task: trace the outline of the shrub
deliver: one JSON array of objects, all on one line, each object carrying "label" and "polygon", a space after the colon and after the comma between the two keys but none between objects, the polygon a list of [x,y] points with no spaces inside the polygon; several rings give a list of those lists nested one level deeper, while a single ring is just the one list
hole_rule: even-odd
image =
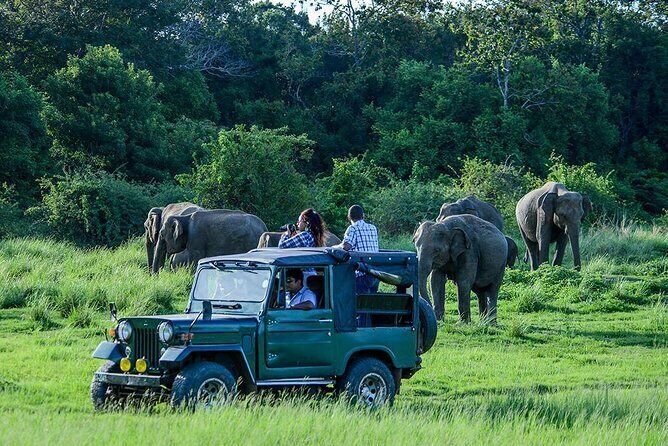
[{"label": "shrub", "polygon": [[347,226],[347,209],[354,204],[360,204],[367,208],[367,199],[370,194],[382,187],[386,186],[390,183],[392,175],[389,171],[376,165],[373,161],[369,161],[362,157],[353,157],[345,159],[335,159],[331,175],[318,178],[315,183],[314,198],[316,208],[322,215],[330,229],[341,237]]},{"label": "shrub", "polygon": [[474,194],[480,199],[491,203],[501,212],[507,225],[515,220],[515,207],[518,200],[527,192],[543,184],[537,177],[509,163],[501,164],[495,164],[489,161],[476,158],[466,158],[463,162],[463,166],[456,184],[459,190],[460,198],[467,195]]},{"label": "shrub", "polygon": [[71,240],[80,245],[100,245],[117,246],[129,237],[141,234],[146,212],[153,205],[146,187],[125,181],[122,177],[101,172],[86,172],[65,175],[41,181],[45,191],[42,204],[39,208],[30,210],[33,214],[41,213],[55,235]]},{"label": "shrub", "polygon": [[390,187],[380,189],[372,193],[369,198],[368,213],[378,227],[379,231],[392,235],[397,235],[403,233],[413,233],[420,222],[426,220],[434,220],[438,215],[441,205],[447,201],[453,201],[457,199],[453,189],[438,181],[424,183],[413,179],[406,181],[394,181]]},{"label": "shrub", "polygon": [[28,210],[29,214],[43,219],[49,227],[52,235],[70,240],[79,245],[88,246],[102,245],[109,246],[117,246],[129,238],[144,233],[143,225],[147,210],[154,206],[163,206],[171,202],[178,202],[190,197],[188,190],[182,187],[169,184],[145,185],[126,181],[124,177],[100,172],[77,172],[42,180],[41,184],[44,190],[42,205]]},{"label": "shrub", "polygon": [[597,215],[602,215],[613,216],[622,214],[622,209],[620,209],[620,199],[616,190],[615,181],[613,176],[613,172],[609,172],[605,175],[601,175],[596,172],[596,165],[593,163],[588,163],[581,166],[571,165],[566,164],[563,158],[553,155],[550,159],[551,163],[547,180],[561,182],[570,190],[589,195],[593,208]]},{"label": "shrub", "polygon": [[239,209],[254,214],[263,219],[269,228],[277,228],[283,224],[294,221],[296,217],[307,205],[308,195],[305,176],[297,171],[295,167],[310,158],[312,142],[304,135],[296,136],[287,134],[287,129],[265,130],[254,126],[249,129],[243,126],[237,126],[232,129],[220,131],[217,141],[205,145],[206,155],[204,159],[196,161],[196,165],[192,173],[177,176],[179,181],[192,189],[203,205],[210,208],[224,208]]}]

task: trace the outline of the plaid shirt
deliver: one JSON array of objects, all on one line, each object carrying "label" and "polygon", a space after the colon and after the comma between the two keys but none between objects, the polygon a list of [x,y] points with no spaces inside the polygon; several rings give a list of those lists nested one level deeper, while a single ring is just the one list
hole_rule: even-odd
[{"label": "plaid shirt", "polygon": [[[363,219],[354,222],[347,228],[343,239],[343,243],[348,243],[351,247],[350,251],[373,252],[379,252],[378,234],[377,229],[374,225],[366,223]],[[356,271],[356,277],[364,276],[364,272]]]},{"label": "plaid shirt", "polygon": [[307,230],[308,231],[298,232],[295,236],[289,237],[287,233],[282,235],[278,245],[279,248],[288,248],[311,247],[315,247],[316,245],[315,240],[311,232]]}]

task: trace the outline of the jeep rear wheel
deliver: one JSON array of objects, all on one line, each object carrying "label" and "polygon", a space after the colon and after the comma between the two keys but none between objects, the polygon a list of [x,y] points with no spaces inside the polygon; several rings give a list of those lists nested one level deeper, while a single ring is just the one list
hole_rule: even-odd
[{"label": "jeep rear wheel", "polygon": [[342,377],[338,379],[336,384],[337,390],[346,395],[352,401],[373,408],[382,406],[386,404],[392,405],[396,391],[396,383],[392,373],[385,363],[375,358],[368,357],[358,359],[351,363],[346,372]]},{"label": "jeep rear wheel", "polygon": [[[113,407],[115,405],[122,406],[123,401],[112,386],[102,381],[95,375],[91,383],[90,392],[91,400],[93,404],[94,410],[99,411]],[[110,373],[117,373],[121,371],[118,365],[112,361],[108,361],[99,368],[97,372]]]},{"label": "jeep rear wheel", "polygon": [[419,319],[420,325],[418,345],[421,350],[420,354],[425,353],[433,346],[436,340],[438,327],[436,317],[433,309],[430,303],[426,299],[419,297]]},{"label": "jeep rear wheel", "polygon": [[223,365],[212,362],[197,362],[186,367],[177,374],[172,389],[170,403],[173,408],[186,407],[193,409],[197,407],[212,407],[226,404],[237,392],[237,380],[232,371]]}]

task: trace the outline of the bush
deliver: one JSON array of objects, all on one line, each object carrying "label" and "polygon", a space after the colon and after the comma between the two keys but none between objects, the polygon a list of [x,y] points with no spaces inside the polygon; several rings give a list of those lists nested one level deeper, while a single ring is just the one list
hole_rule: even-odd
[{"label": "bush", "polygon": [[310,158],[312,142],[304,135],[298,136],[288,135],[286,129],[266,130],[254,126],[249,129],[243,126],[237,126],[230,130],[224,130],[219,133],[217,141],[205,145],[206,155],[204,159],[196,161],[196,165],[192,173],[177,176],[179,181],[192,189],[203,205],[210,208],[222,208],[239,209],[256,215],[264,221],[270,229],[275,229],[288,222],[293,222],[300,211],[307,207],[308,197],[305,176],[297,171],[295,166]]},{"label": "bush", "polygon": [[420,222],[427,220],[435,220],[443,203],[447,201],[456,201],[456,196],[453,189],[438,181],[424,183],[413,179],[406,181],[394,181],[390,187],[379,189],[370,195],[368,201],[368,214],[381,232],[391,235],[397,235],[403,233],[413,233]]},{"label": "bush", "polygon": [[593,208],[597,215],[610,216],[623,215],[623,208],[620,208],[620,199],[616,190],[615,181],[613,176],[613,172],[609,172],[605,175],[601,175],[596,172],[594,163],[588,163],[581,166],[569,165],[564,162],[563,158],[554,155],[550,158],[551,164],[549,168],[548,180],[553,181],[561,182],[570,190],[589,195]]},{"label": "bush", "polygon": [[318,178],[315,183],[314,197],[316,209],[320,212],[331,230],[341,237],[347,226],[347,209],[354,204],[360,204],[364,207],[367,207],[368,196],[373,192],[389,184],[392,176],[389,171],[376,165],[373,161],[368,161],[362,157],[352,157],[347,159],[335,159],[331,175]]},{"label": "bush", "polygon": [[476,195],[480,199],[491,203],[502,213],[506,225],[510,226],[515,220],[515,207],[518,200],[529,191],[539,186],[543,183],[535,176],[520,169],[509,163],[501,164],[495,164],[489,161],[476,158],[465,158],[462,169],[456,184],[459,191],[460,198],[472,194]]},{"label": "bush", "polygon": [[26,295],[23,289],[15,284],[8,284],[0,287],[0,309],[17,308],[25,306],[26,302]]},{"label": "bush", "polygon": [[124,177],[103,172],[80,172],[43,180],[41,184],[44,190],[42,204],[38,207],[30,209],[29,213],[46,221],[53,235],[73,241],[79,245],[90,246],[96,245],[117,246],[129,238],[143,233],[143,224],[147,210],[154,206],[163,206],[170,202],[181,201],[190,195],[184,188],[167,184],[155,185],[144,185],[125,181]]}]

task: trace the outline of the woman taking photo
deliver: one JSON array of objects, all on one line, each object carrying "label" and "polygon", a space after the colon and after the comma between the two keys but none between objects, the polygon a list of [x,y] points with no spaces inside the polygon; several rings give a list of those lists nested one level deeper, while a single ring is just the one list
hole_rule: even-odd
[{"label": "woman taking photo", "polygon": [[317,247],[325,246],[325,223],[319,214],[314,209],[310,208],[301,213],[295,227],[295,231],[291,232],[290,228],[282,235],[278,245],[279,248]]}]

